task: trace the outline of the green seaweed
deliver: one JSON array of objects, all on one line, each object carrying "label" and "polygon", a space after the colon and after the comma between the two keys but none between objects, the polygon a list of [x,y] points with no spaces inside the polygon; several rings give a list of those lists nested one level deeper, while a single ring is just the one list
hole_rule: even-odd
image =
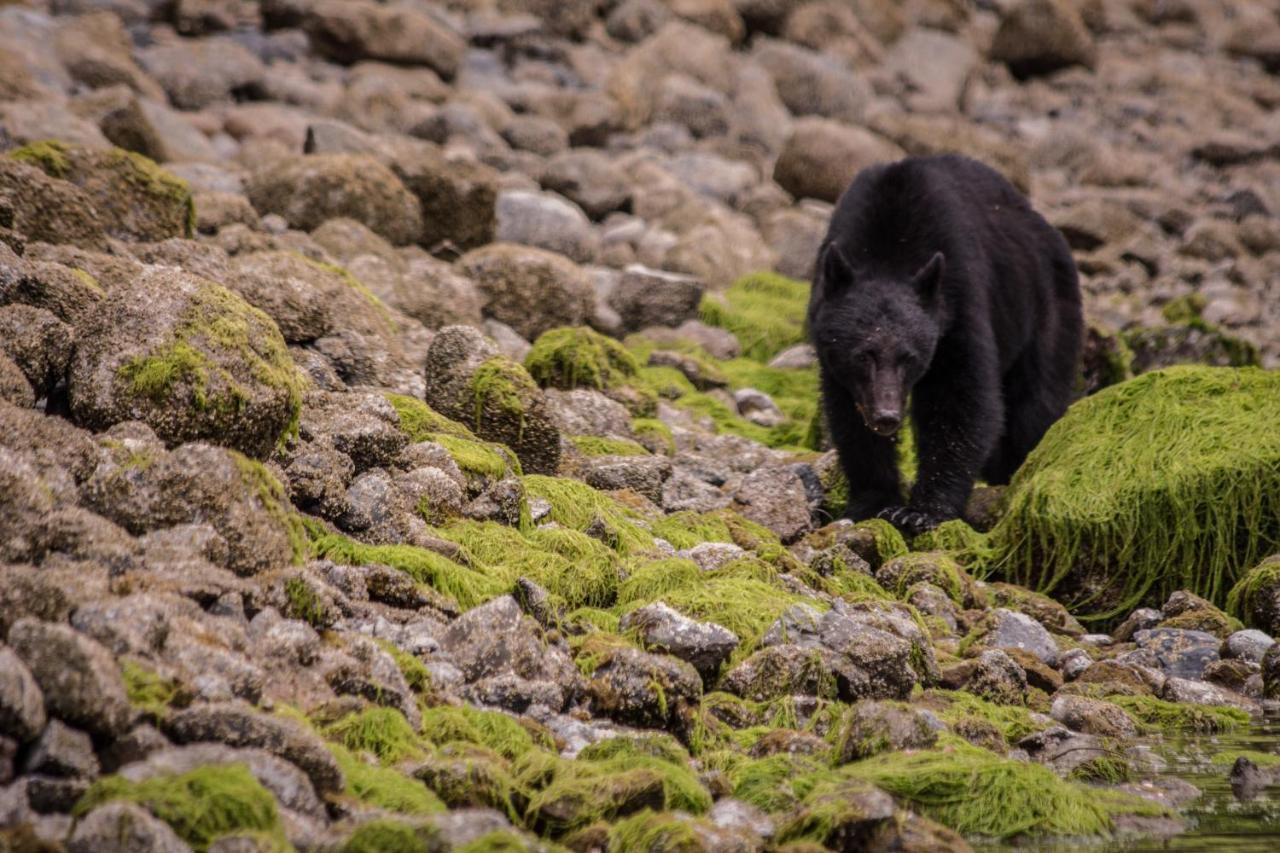
[{"label": "green seaweed", "polygon": [[805,339],[805,317],[809,296],[809,284],[771,273],[756,273],[737,280],[722,294],[705,296],[700,307],[700,318],[707,324],[727,329],[737,335],[744,355],[764,363],[780,351]]},{"label": "green seaweed", "polygon": [[534,380],[541,386],[568,389],[585,387],[601,390],[613,387],[637,373],[639,365],[633,355],[617,342],[589,328],[580,326],[552,329],[539,336],[525,358],[524,365]]},{"label": "green seaweed", "polygon": [[1216,706],[1175,703],[1143,695],[1109,695],[1106,700],[1121,707],[1145,729],[1154,732],[1194,732],[1204,734],[1216,734],[1247,726],[1251,719],[1249,712],[1230,706]]},{"label": "green seaweed", "polygon": [[357,800],[387,811],[413,816],[434,814],[445,811],[445,807],[438,797],[419,781],[405,775],[394,769],[362,761],[344,747],[331,744],[330,749],[343,773],[347,787],[346,792]]},{"label": "green seaweed", "polygon": [[539,475],[528,475],[523,478],[527,495],[544,499],[551,504],[550,519],[564,526],[583,533],[594,528],[600,529],[607,544],[620,554],[628,555],[653,549],[652,535],[640,524],[638,514],[607,495],[579,481],[564,478]]},{"label": "green seaweed", "polygon": [[65,178],[71,169],[67,146],[56,140],[43,140],[34,142],[8,152],[7,156],[14,160],[32,165],[54,178]]},{"label": "green seaweed", "polygon": [[422,694],[432,692],[432,677],[430,671],[420,658],[400,648],[387,640],[376,640],[377,644],[394,660],[410,688],[416,693]]},{"label": "green seaweed", "polygon": [[1273,590],[1280,585],[1280,555],[1271,555],[1253,568],[1246,572],[1229,592],[1226,601],[1226,609],[1229,613],[1254,627],[1270,628],[1268,626],[1261,626],[1254,624],[1255,617],[1254,613],[1258,595],[1265,590]]},{"label": "green seaweed", "polygon": [[424,753],[422,743],[399,709],[383,707],[372,707],[343,717],[325,728],[322,734],[354,752],[368,752],[385,764],[392,764],[406,759],[421,757]]},{"label": "green seaweed", "polygon": [[575,435],[568,438],[582,455],[591,457],[606,456],[639,456],[648,455],[649,451],[643,446],[637,442],[629,439],[611,438],[587,435]]},{"label": "green seaweed", "polygon": [[169,709],[182,694],[182,688],[178,682],[164,677],[129,658],[123,658],[119,664],[124,683],[127,697],[131,705],[157,719],[164,717]]},{"label": "green seaweed", "polygon": [[362,824],[351,834],[340,849],[340,853],[427,853],[434,849],[414,827],[400,821],[385,818],[370,821]]},{"label": "green seaweed", "polygon": [[532,736],[516,719],[500,712],[483,710],[468,706],[440,706],[422,710],[424,736],[433,743],[440,746],[453,742],[462,742],[486,747],[508,759],[516,759],[535,748]]}]

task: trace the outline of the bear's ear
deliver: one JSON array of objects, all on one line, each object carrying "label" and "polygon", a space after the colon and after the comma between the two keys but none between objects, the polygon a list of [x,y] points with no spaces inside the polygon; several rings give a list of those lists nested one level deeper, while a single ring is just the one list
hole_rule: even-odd
[{"label": "bear's ear", "polygon": [[829,291],[834,291],[842,289],[852,283],[853,274],[852,269],[840,249],[833,241],[823,247],[818,264],[824,287]]},{"label": "bear's ear", "polygon": [[940,252],[935,252],[928,262],[914,275],[911,281],[911,285],[920,295],[925,304],[930,304],[935,300],[939,293],[945,267],[945,256]]}]

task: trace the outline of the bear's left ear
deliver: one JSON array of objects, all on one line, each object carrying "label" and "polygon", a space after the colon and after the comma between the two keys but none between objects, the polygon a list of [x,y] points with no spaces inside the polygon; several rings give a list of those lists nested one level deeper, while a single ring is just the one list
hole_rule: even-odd
[{"label": "bear's left ear", "polygon": [[914,275],[911,281],[911,285],[920,295],[925,304],[931,304],[937,297],[941,289],[941,284],[945,267],[945,256],[940,252],[935,252],[928,262]]}]

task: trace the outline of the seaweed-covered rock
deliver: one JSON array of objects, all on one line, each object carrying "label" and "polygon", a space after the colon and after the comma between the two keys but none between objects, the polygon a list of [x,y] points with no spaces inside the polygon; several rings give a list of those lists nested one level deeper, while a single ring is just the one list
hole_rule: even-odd
[{"label": "seaweed-covered rock", "polygon": [[975,629],[965,641],[990,647],[1008,650],[1016,649],[1028,652],[1049,666],[1056,666],[1059,656],[1059,650],[1051,635],[1039,622],[1024,614],[1002,608],[995,608]]},{"label": "seaweed-covered rock", "polygon": [[702,697],[702,680],[692,665],[674,657],[643,652],[629,648],[611,650],[602,662],[596,666],[587,683],[586,690],[596,711],[620,722],[639,727],[670,727],[685,734],[693,711]]},{"label": "seaweed-covered rock", "polygon": [[[1021,468],[1008,494],[1008,510],[990,534],[991,558],[985,562],[1019,584],[1054,596],[1064,603],[1087,599],[1087,612],[1124,613],[1146,597],[1158,601],[1183,588],[1212,601],[1226,597],[1226,582],[1261,560],[1272,542],[1280,541],[1280,483],[1269,473],[1280,461],[1280,434],[1267,426],[1280,418],[1280,375],[1256,369],[1220,369],[1183,366],[1150,373],[1103,390],[1078,402],[1052,427]],[[1191,516],[1213,520],[1191,529],[1180,520]],[[1177,464],[1155,464],[1171,454]]]},{"label": "seaweed-covered rock", "polygon": [[425,373],[428,402],[440,413],[468,425],[482,438],[504,443],[514,451],[528,473],[555,473],[560,455],[560,437],[541,391],[523,367],[498,354],[495,348],[473,328],[454,325],[441,330],[435,337],[427,354]]},{"label": "seaweed-covered rock", "polygon": [[568,327],[549,330],[538,337],[523,362],[531,375],[541,386],[569,390],[581,387],[600,389],[612,388],[626,381],[637,373],[639,366],[633,355],[618,342],[587,327]]},{"label": "seaweed-covered rock", "polygon": [[279,214],[294,227],[310,231],[331,218],[346,217],[362,223],[394,244],[401,245],[417,241],[422,233],[422,213],[417,199],[390,169],[377,159],[366,155],[342,154],[317,154],[289,160],[284,164],[275,163],[254,173],[246,187],[246,194],[260,214]]},{"label": "seaweed-covered rock", "polygon": [[1280,635],[1280,553],[1268,557],[1244,574],[1228,596],[1227,609],[1241,618],[1250,625],[1273,636]]},{"label": "seaweed-covered rock", "polygon": [[14,623],[8,634],[9,644],[26,666],[42,692],[49,715],[96,735],[108,738],[123,734],[133,717],[119,668],[110,653],[99,644],[79,634],[68,626],[51,624],[25,618]]},{"label": "seaweed-covered rock", "polygon": [[301,381],[277,328],[271,319],[222,287],[176,269],[149,268],[128,286],[114,288],[94,315],[77,329],[77,347],[71,363],[69,391],[72,414],[79,423],[98,430],[126,420],[144,420],[169,444],[208,439],[259,457],[269,452],[296,422],[301,404]]},{"label": "seaweed-covered rock", "polygon": [[925,749],[933,746],[937,739],[936,727],[926,715],[905,705],[864,699],[854,704],[844,718],[836,747],[836,760],[841,763],[858,761],[884,751],[911,749]]},{"label": "seaweed-covered rock", "polygon": [[1080,696],[1060,695],[1055,697],[1049,714],[1072,730],[1109,738],[1132,738],[1138,734],[1138,728],[1134,720],[1120,707],[1112,703]]},{"label": "seaweed-covered rock", "polygon": [[509,325],[527,339],[533,339],[556,326],[579,326],[588,316],[594,298],[592,285],[581,269],[565,256],[537,248],[504,244],[495,244],[467,253],[458,262],[459,268],[475,282],[485,300],[484,313]]},{"label": "seaweed-covered rock", "polygon": [[1025,704],[1028,682],[1026,671],[1007,653],[1000,649],[989,649],[981,652],[976,658],[966,660],[946,668],[941,673],[941,684],[952,689],[962,689],[996,704],[1021,706]]},{"label": "seaweed-covered rock", "polygon": [[10,157],[38,167],[51,177],[67,181],[84,192],[110,235],[126,240],[157,241],[172,237],[190,236],[194,230],[195,216],[191,192],[187,184],[139,154],[121,149],[97,150],[48,141],[33,144],[10,153]]},{"label": "seaweed-covered rock", "polygon": [[630,612],[622,620],[620,626],[624,631],[634,627],[647,647],[675,656],[692,664],[705,681],[710,681],[737,647],[739,639],[733,632],[713,622],[699,622],[688,618],[660,602]]}]

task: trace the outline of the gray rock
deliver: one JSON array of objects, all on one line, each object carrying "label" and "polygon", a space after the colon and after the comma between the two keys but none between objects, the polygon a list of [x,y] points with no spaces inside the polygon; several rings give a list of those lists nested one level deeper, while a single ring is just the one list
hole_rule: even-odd
[{"label": "gray rock", "polygon": [[485,301],[484,314],[506,323],[528,340],[535,340],[541,333],[558,326],[579,325],[586,319],[593,301],[593,287],[586,274],[565,256],[537,248],[504,244],[496,244],[468,253],[458,261],[459,268],[474,281]]},{"label": "gray rock", "polygon": [[1131,640],[1136,632],[1153,628],[1164,620],[1164,614],[1159,610],[1151,608],[1139,608],[1131,613],[1112,633],[1112,638],[1117,642],[1127,642]]},{"label": "gray rock", "polygon": [[709,326],[696,319],[683,321],[675,330],[667,327],[651,327],[643,330],[644,336],[662,345],[668,345],[677,341],[686,341],[695,343],[714,357],[720,359],[730,359],[738,357],[741,351],[740,343],[732,332],[717,327]]},{"label": "gray rock", "polygon": [[600,240],[590,221],[579,207],[555,193],[513,190],[500,193],[496,205],[497,227],[495,238],[501,242],[525,245],[556,252],[580,263],[588,263],[594,260],[599,249]]},{"label": "gray rock", "polygon": [[1058,647],[1051,634],[1038,621],[1024,614],[1002,608],[991,611],[989,627],[980,641],[984,644],[995,648],[1008,649],[1015,648],[1031,653],[1049,666],[1056,666],[1059,658]]},{"label": "gray rock", "polygon": [[1254,629],[1247,629],[1234,632],[1228,636],[1224,644],[1222,653],[1224,658],[1244,660],[1261,663],[1268,649],[1277,642],[1264,632]]},{"label": "gray rock", "polygon": [[124,733],[133,716],[119,669],[109,652],[99,644],[79,634],[68,626],[51,624],[23,618],[14,623],[9,632],[9,644],[25,664],[44,696],[45,708],[49,715],[96,735],[109,738]]},{"label": "gray rock", "polygon": [[644,727],[672,728],[683,733],[690,723],[691,712],[700,703],[702,695],[702,681],[697,671],[691,664],[671,656],[648,653],[630,648],[622,648],[610,652],[587,679],[586,692],[596,712],[625,725]]},{"label": "gray rock", "polygon": [[811,524],[807,496],[803,483],[794,471],[779,467],[758,469],[747,475],[734,495],[735,507],[745,517],[767,527],[780,537],[784,543],[793,541],[809,529]]},{"label": "gray rock", "polygon": [[783,102],[795,116],[819,116],[854,123],[861,123],[871,96],[871,86],[864,80],[859,78],[835,57],[812,51],[800,46],[770,39],[759,41],[753,56],[773,78]]},{"label": "gray rock", "polygon": [[1073,680],[1092,664],[1093,660],[1084,649],[1071,649],[1060,657],[1059,667],[1065,680]]},{"label": "gray rock", "polygon": [[[300,408],[299,379],[279,332],[269,318],[223,288],[176,269],[150,268],[128,286],[113,288],[94,315],[77,328],[77,344],[70,371],[69,391],[72,414],[79,423],[98,430],[126,420],[144,420],[170,445],[209,438],[256,457],[271,451]],[[230,332],[215,336],[208,333],[211,324],[223,324]]]},{"label": "gray rock", "polygon": [[68,853],[175,853],[189,853],[191,848],[181,841],[169,826],[151,815],[139,805],[123,801],[116,801],[99,806],[77,821],[73,834],[67,843]]},{"label": "gray rock", "polygon": [[721,666],[738,646],[739,639],[733,632],[713,622],[701,622],[688,618],[660,601],[633,611],[624,616],[620,626],[623,631],[634,628],[638,631],[646,647],[685,660],[695,667],[706,683],[712,681]]},{"label": "gray rock", "polygon": [[389,467],[408,444],[408,438],[399,427],[399,419],[394,409],[381,394],[356,392],[340,394],[320,392],[309,395],[299,426],[300,437],[306,440],[327,439],[336,449],[350,458],[359,472],[376,467]]},{"label": "gray rock", "polygon": [[465,41],[433,15],[412,6],[388,6],[368,0],[321,0],[309,7],[302,23],[316,49],[333,60],[347,64],[369,59],[385,61],[390,63],[427,66],[446,78],[452,78],[458,69],[466,49]]},{"label": "gray rock", "polygon": [[851,707],[842,722],[836,750],[836,762],[841,763],[859,761],[884,751],[926,749],[936,744],[937,733],[928,716],[923,712],[880,701],[864,700],[856,703]]},{"label": "gray rock", "polygon": [[979,63],[979,56],[970,44],[955,36],[925,27],[917,27],[911,29],[896,41],[885,57],[882,67],[884,71],[905,84],[908,93],[903,101],[912,109],[919,112],[950,111],[958,108],[970,74]]},{"label": "gray rock", "polygon": [[1054,698],[1049,715],[1072,730],[1109,738],[1134,738],[1138,733],[1137,723],[1119,706],[1106,701],[1071,695],[1059,695]]},{"label": "gray rock", "polygon": [[37,737],[46,726],[46,718],[43,695],[31,673],[11,648],[0,646],[0,730],[22,742],[29,741]]},{"label": "gray rock", "polygon": [[344,776],[332,755],[317,736],[293,721],[261,713],[243,703],[221,703],[194,706],[174,713],[162,722],[165,734],[176,743],[186,744],[210,741],[233,747],[262,749],[295,765],[305,773],[318,793],[341,792],[345,785]]},{"label": "gray rock", "polygon": [[173,105],[183,110],[199,110],[230,98],[235,91],[261,83],[266,72],[262,62],[245,48],[225,37],[195,40],[184,40],[170,44],[157,44],[138,51],[137,55],[143,67],[164,89]]},{"label": "gray rock", "polygon": [[1157,628],[1135,632],[1134,639],[1138,648],[1153,655],[1157,667],[1168,677],[1197,680],[1203,677],[1205,667],[1210,663],[1220,659],[1219,651],[1222,641],[1208,632],[1168,628]]},{"label": "gray rock", "polygon": [[622,171],[615,167],[606,155],[592,149],[575,148],[557,155],[548,162],[540,177],[541,186],[566,197],[581,207],[591,219],[600,220],[612,212],[627,209],[631,202],[631,184]]},{"label": "gray rock", "polygon": [[812,198],[834,203],[859,171],[872,165],[901,159],[905,152],[892,142],[866,129],[822,118],[805,118],[797,121],[774,166],[773,179],[796,198]]},{"label": "gray rock", "polygon": [[732,503],[732,496],[723,492],[703,479],[677,466],[663,485],[661,500],[661,507],[668,512],[685,511],[706,512],[727,507]]},{"label": "gray rock", "polygon": [[777,406],[768,394],[753,388],[742,388],[734,391],[733,396],[738,409],[738,413],[751,422],[764,427],[772,427],[780,425],[787,420],[786,416]]},{"label": "gray rock", "polygon": [[967,660],[943,672],[943,683],[948,687],[964,689],[993,703],[1021,706],[1025,704],[1027,685],[1026,672],[1005,651],[998,649],[987,649],[975,659]]},{"label": "gray rock", "polygon": [[737,559],[748,556],[747,551],[734,543],[706,542],[678,552],[677,556],[691,560],[704,571],[710,571],[720,568]]},{"label": "gray rock", "polygon": [[765,813],[750,804],[732,797],[725,797],[716,801],[707,815],[708,819],[717,826],[725,829],[736,830],[748,835],[752,835],[767,839],[775,834],[776,828],[773,820]]},{"label": "gray rock", "polygon": [[74,344],[74,330],[47,310],[26,305],[14,304],[0,307],[0,354],[7,355],[21,370],[27,381],[40,397],[46,397],[65,376]]},{"label": "gray rock", "polygon": [[1159,696],[1166,701],[1177,703],[1216,706],[1231,706],[1254,712],[1261,710],[1257,703],[1237,693],[1207,682],[1176,677],[1168,677]]},{"label": "gray rock", "polygon": [[55,777],[67,777],[94,780],[99,774],[99,765],[88,733],[67,726],[57,720],[51,720],[28,753],[24,768],[26,773]]},{"label": "gray rock", "polygon": [[663,500],[664,484],[671,474],[672,468],[670,460],[663,456],[602,456],[589,458],[584,464],[583,479],[594,488],[605,491],[621,489],[631,489],[657,503]]},{"label": "gray rock", "polygon": [[569,435],[614,436],[630,437],[631,414],[624,405],[593,389],[581,388],[564,391],[549,387],[544,393],[550,405],[551,411],[562,433]]},{"label": "gray rock", "polygon": [[695,319],[704,289],[703,283],[695,277],[660,271],[634,264],[626,267],[608,297],[608,303],[620,316],[623,331],[632,332],[651,326],[679,326],[683,323]]},{"label": "gray rock", "polygon": [[441,649],[447,653],[468,682],[510,673],[530,681],[552,681],[568,691],[577,683],[577,670],[564,652],[555,646],[546,646],[541,628],[532,619],[524,615],[515,599],[510,596],[502,596],[467,612],[450,624],[440,639]]}]

